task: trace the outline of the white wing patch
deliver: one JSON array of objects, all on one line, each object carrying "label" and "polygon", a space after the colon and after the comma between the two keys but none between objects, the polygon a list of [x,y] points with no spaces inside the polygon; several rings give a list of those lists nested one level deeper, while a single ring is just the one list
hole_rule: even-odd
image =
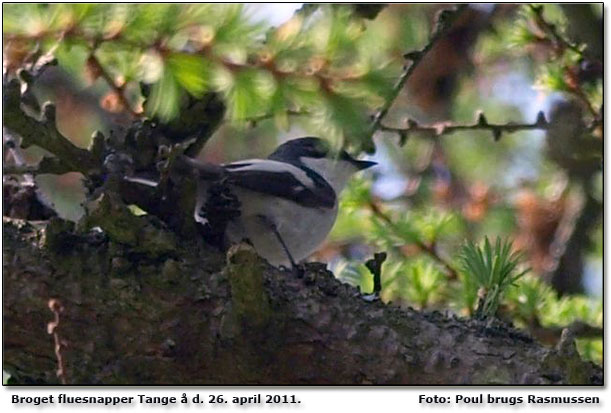
[{"label": "white wing patch", "polygon": [[142,178],[133,176],[127,176],[127,175],[123,177],[124,180],[129,182],[141,184],[146,186],[155,187],[156,187],[160,184],[157,182],[146,178]]},{"label": "white wing patch", "polygon": [[274,173],[289,173],[295,177],[301,184],[310,189],[315,189],[316,187],[314,182],[302,169],[287,163],[272,160],[250,159],[222,165],[230,171],[254,171]]}]

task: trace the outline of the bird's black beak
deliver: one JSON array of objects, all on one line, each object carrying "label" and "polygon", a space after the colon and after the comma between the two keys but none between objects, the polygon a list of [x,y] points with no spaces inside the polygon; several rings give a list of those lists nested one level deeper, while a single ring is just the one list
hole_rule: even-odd
[{"label": "bird's black beak", "polygon": [[356,159],[351,156],[345,151],[341,151],[339,155],[339,158],[350,163],[354,166],[359,170],[363,170],[378,164],[376,162]]},{"label": "bird's black beak", "polygon": [[371,161],[361,160],[353,159],[352,162],[359,170],[363,170],[373,166],[377,165],[377,162]]}]

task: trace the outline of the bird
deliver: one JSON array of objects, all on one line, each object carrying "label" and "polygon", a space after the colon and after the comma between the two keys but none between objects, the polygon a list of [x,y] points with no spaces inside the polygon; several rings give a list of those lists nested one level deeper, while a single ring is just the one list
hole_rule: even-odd
[{"label": "bird", "polygon": [[325,239],[335,223],[338,212],[338,196],[355,173],[376,165],[376,162],[354,158],[344,150],[334,151],[326,140],[315,137],[303,137],[284,142],[265,159],[249,159],[218,165],[203,164],[193,160],[189,163],[199,171],[194,219],[203,226],[210,226],[210,198],[215,182],[221,182],[236,200],[234,206],[237,210],[232,213],[224,226],[224,240],[229,245],[248,240],[253,246],[256,252],[273,266],[296,269],[299,263],[316,251]]}]

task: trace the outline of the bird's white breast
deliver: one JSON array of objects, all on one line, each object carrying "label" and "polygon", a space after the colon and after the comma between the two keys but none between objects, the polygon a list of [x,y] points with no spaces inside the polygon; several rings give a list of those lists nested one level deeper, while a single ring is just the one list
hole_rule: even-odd
[{"label": "bird's white breast", "polygon": [[289,261],[287,256],[273,231],[261,216],[265,216],[273,222],[295,261],[299,262],[315,252],[331,230],[337,216],[337,204],[330,209],[303,207],[294,202],[273,196],[262,196],[245,189],[235,188],[235,194],[241,202],[249,202],[248,213],[244,213],[227,227],[227,236],[229,241],[233,243],[241,241],[245,238],[251,241],[259,254],[273,265],[288,265]]}]

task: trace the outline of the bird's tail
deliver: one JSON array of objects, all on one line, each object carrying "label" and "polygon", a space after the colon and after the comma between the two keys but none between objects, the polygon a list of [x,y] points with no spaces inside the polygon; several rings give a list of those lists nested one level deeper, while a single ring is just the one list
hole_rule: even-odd
[{"label": "bird's tail", "polygon": [[216,180],[220,179],[225,176],[226,170],[222,166],[214,164],[198,161],[185,155],[181,155],[179,159],[180,162],[194,171],[196,171],[201,179],[210,180]]},{"label": "bird's tail", "polygon": [[[178,161],[176,167],[182,169],[185,173],[192,172],[201,179],[211,181],[219,180],[225,176],[226,172],[222,166],[209,163],[201,162],[187,156],[182,155],[176,160]],[[157,187],[159,183],[154,179],[140,175],[126,175],[122,178],[126,181],[151,187]]]}]

